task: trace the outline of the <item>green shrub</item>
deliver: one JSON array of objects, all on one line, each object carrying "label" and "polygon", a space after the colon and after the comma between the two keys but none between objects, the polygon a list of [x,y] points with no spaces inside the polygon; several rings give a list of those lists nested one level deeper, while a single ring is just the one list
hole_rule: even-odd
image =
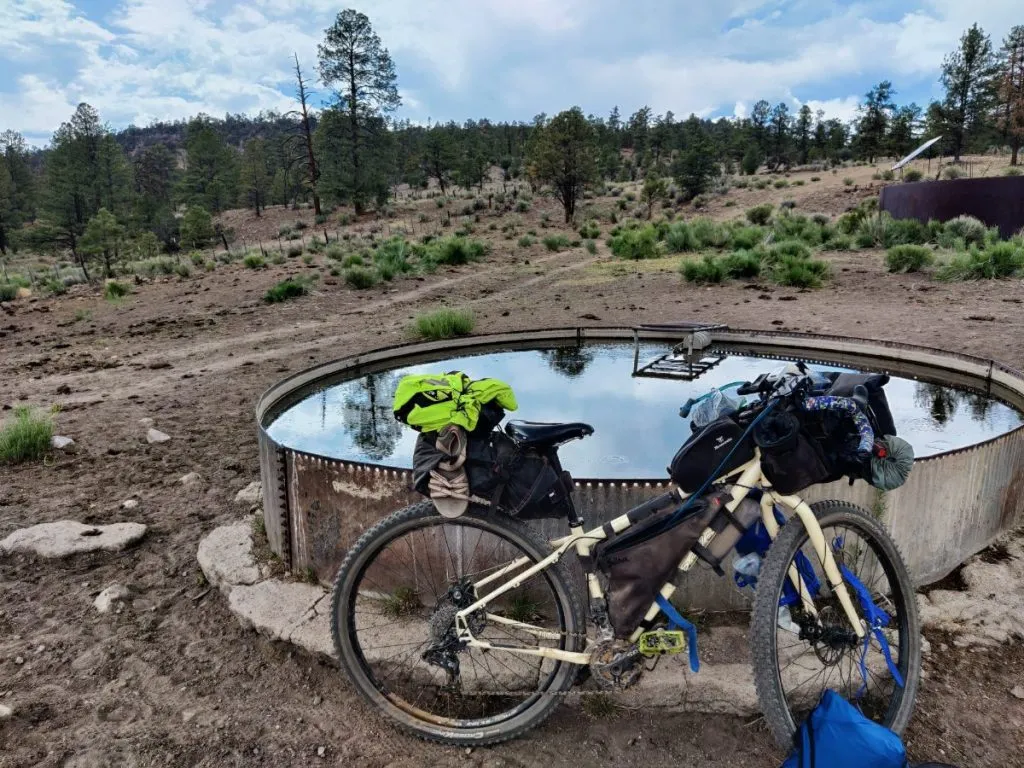
[{"label": "green shrub", "polygon": [[759,226],[736,226],[731,233],[731,244],[734,249],[744,250],[748,250],[763,242],[765,235],[765,230]]},{"label": "green shrub", "polygon": [[767,188],[769,184],[768,180],[764,179],[758,179],[754,184],[755,188],[759,190],[763,190]]},{"label": "green shrub", "polygon": [[119,282],[115,280],[109,280],[105,283],[104,290],[104,297],[109,300],[114,300],[122,298],[131,292],[131,288],[129,284],[124,282]]},{"label": "green shrub", "polygon": [[692,198],[691,202],[693,209],[703,209],[707,207],[710,201],[710,195],[701,193]]},{"label": "green shrub", "polygon": [[543,238],[542,242],[549,251],[558,252],[565,248],[569,247],[570,243],[569,239],[564,235],[554,235]]},{"label": "green shrub", "polygon": [[170,275],[174,273],[177,262],[169,257],[158,257],[138,262],[135,264],[134,271],[138,274],[148,277],[155,277],[158,275]]},{"label": "green shrub", "polygon": [[710,255],[706,255],[700,260],[693,259],[684,261],[681,267],[681,271],[686,281],[698,284],[712,284],[724,282],[726,275],[726,271],[720,259]]},{"label": "green shrub", "polygon": [[672,253],[677,253],[695,251],[699,250],[700,244],[694,234],[688,223],[684,221],[678,221],[672,223],[665,232],[664,240],[668,251]]},{"label": "green shrub", "polygon": [[302,257],[303,263],[308,266],[313,264],[314,258],[313,254],[307,254]]},{"label": "green shrub", "polygon": [[886,263],[888,271],[894,273],[899,272],[903,273],[916,272],[933,263],[934,259],[931,250],[921,245],[911,244],[904,244],[891,247],[886,254]]},{"label": "green shrub", "polygon": [[600,230],[598,222],[591,220],[582,226],[579,231],[580,236],[585,239],[597,239],[600,235]]},{"label": "green shrub", "polygon": [[262,255],[251,253],[243,258],[243,264],[250,269],[262,269],[267,265]]},{"label": "green shrub", "polygon": [[904,172],[903,177],[903,183],[915,183],[921,181],[923,178],[923,173],[917,169],[909,169]]},{"label": "green shrub", "polygon": [[617,258],[631,260],[638,260],[656,258],[659,254],[657,244],[657,230],[652,226],[642,227],[644,228],[624,230],[611,238],[609,244],[612,252]]},{"label": "green shrub", "polygon": [[415,331],[420,337],[431,340],[441,340],[470,334],[474,326],[474,317],[469,311],[448,309],[446,308],[418,316],[415,321]]},{"label": "green shrub", "polygon": [[956,166],[950,166],[946,167],[942,174],[944,179],[953,180],[962,178],[966,175],[963,170]]},{"label": "green shrub", "polygon": [[316,225],[322,225],[326,224],[327,220],[327,216],[324,214],[315,215],[314,220]]},{"label": "green shrub", "polygon": [[404,238],[396,236],[382,243],[377,249],[374,255],[374,262],[383,279],[389,281],[395,274],[403,274],[413,271],[414,266],[411,260],[414,254],[414,246],[409,243]]},{"label": "green shrub", "polygon": [[883,171],[881,175],[882,180],[887,181],[894,181],[894,172],[888,168],[887,170]]},{"label": "green shrub", "polygon": [[457,265],[466,264],[478,260],[484,256],[487,250],[486,246],[482,242],[461,237],[455,236],[437,240],[431,243],[428,257],[434,264]]},{"label": "green shrub", "polygon": [[325,249],[325,255],[329,260],[340,261],[344,259],[346,255],[345,250],[338,244],[332,244]]},{"label": "green shrub", "polygon": [[1003,176],[1010,176],[1012,177],[1021,176],[1024,172],[1020,167],[1010,166],[1005,168],[1003,172]]},{"label": "green shrub", "polygon": [[634,192],[630,191],[625,193],[625,199],[630,202],[635,202],[637,198]]},{"label": "green shrub", "polygon": [[789,186],[789,181],[785,179],[778,179],[774,181],[773,185],[776,189],[780,189],[785,188]]},{"label": "green shrub", "polygon": [[374,270],[358,266],[353,266],[345,270],[344,277],[346,284],[351,287],[358,290],[371,288],[377,284],[379,280],[378,274]]},{"label": "green shrub", "polygon": [[209,260],[204,263],[204,270],[207,272],[212,272],[216,270],[216,262],[212,260]]},{"label": "green shrub", "polygon": [[950,263],[940,268],[936,273],[936,277],[941,280],[963,280],[996,279],[1010,277],[1024,273],[1024,245],[1011,241],[991,244],[982,250],[972,244],[966,252],[956,254]]},{"label": "green shrub", "polygon": [[960,238],[968,245],[975,245],[982,246],[985,242],[988,231],[984,223],[974,217],[966,215],[961,215],[946,222],[943,227],[943,235],[954,238]]},{"label": "green shrub", "polygon": [[286,259],[284,255],[280,253],[275,253],[270,259],[270,263],[274,265],[281,265],[286,263]]},{"label": "green shrub", "polygon": [[189,257],[193,265],[198,267],[203,265],[205,262],[205,257],[203,253],[196,251],[198,252],[192,252]]},{"label": "green shrub", "polygon": [[848,251],[853,249],[854,245],[853,238],[849,235],[838,233],[834,233],[829,240],[827,246],[829,250],[842,251]]},{"label": "green shrub", "polygon": [[842,181],[843,185],[847,187],[853,186],[855,182],[853,178],[849,177],[844,177]]},{"label": "green shrub", "polygon": [[792,182],[792,186],[797,187],[801,187],[805,185],[805,181],[803,180],[795,180]]},{"label": "green shrub", "polygon": [[528,235],[523,235],[525,236],[520,237],[517,244],[521,248],[528,248],[532,246],[535,242],[534,238]]},{"label": "green shrub", "polygon": [[293,229],[297,231],[301,231],[307,229],[308,225],[305,221],[298,220],[293,224]]},{"label": "green shrub", "polygon": [[268,303],[278,303],[282,302],[305,295],[309,291],[308,282],[293,278],[288,278],[273,286],[265,293],[264,300]]},{"label": "green shrub", "polygon": [[[54,279],[46,281],[43,287],[50,295],[64,295],[67,291],[67,286],[61,281]],[[0,286],[0,301],[4,300],[3,297],[3,286]]]},{"label": "green shrub", "polygon": [[761,225],[767,225],[771,218],[774,207],[770,204],[761,204],[746,211],[746,217],[752,224]]},{"label": "green shrub", "polygon": [[289,225],[284,225],[279,228],[278,235],[281,238],[285,238],[292,233],[292,227]]},{"label": "green shrub", "polygon": [[0,302],[7,302],[15,300],[17,297],[19,286],[9,283],[0,283]]},{"label": "green shrub", "polygon": [[775,263],[772,270],[772,279],[780,285],[804,288],[814,288],[820,286],[823,278],[829,274],[830,270],[828,263],[818,260],[799,258],[784,256]]},{"label": "green shrub", "polygon": [[795,240],[789,240],[776,243],[770,246],[768,250],[768,260],[773,263],[780,262],[784,260],[807,260],[811,258],[812,254],[811,248],[801,241]]},{"label": "green shrub", "polygon": [[19,463],[44,457],[50,449],[53,432],[52,414],[32,409],[26,406],[15,406],[11,418],[6,421],[0,431],[0,462],[9,463]]},{"label": "green shrub", "polygon": [[728,276],[734,278],[753,278],[759,276],[761,271],[761,259],[749,250],[735,251],[723,258],[721,264]]},{"label": "green shrub", "polygon": [[352,253],[345,257],[342,261],[342,266],[345,267],[364,266],[365,263],[363,258],[360,254]]},{"label": "green shrub", "polygon": [[706,218],[698,218],[690,221],[690,227],[695,239],[701,248],[723,248],[729,246],[731,234],[728,228],[722,224]]},{"label": "green shrub", "polygon": [[818,176],[814,176],[810,178],[811,183],[812,182],[820,182],[822,177]]},{"label": "green shrub", "polygon": [[519,200],[515,206],[515,210],[519,213],[524,213],[530,211],[530,203],[525,200]]},{"label": "green shrub", "polygon": [[592,239],[587,239],[585,242],[585,247],[588,253],[592,255],[596,255],[597,249],[596,241]]},{"label": "green shrub", "polygon": [[191,268],[188,264],[184,263],[180,263],[176,265],[175,272],[178,276],[182,278],[188,278],[191,274]]}]

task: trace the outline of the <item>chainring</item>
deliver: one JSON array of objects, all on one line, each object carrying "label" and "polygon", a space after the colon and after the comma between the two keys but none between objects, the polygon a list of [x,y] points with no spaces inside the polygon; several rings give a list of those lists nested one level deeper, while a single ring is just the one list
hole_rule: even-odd
[{"label": "chainring", "polygon": [[639,680],[644,670],[643,662],[644,658],[635,644],[619,640],[606,640],[596,644],[591,655],[589,669],[598,687],[605,691],[623,691],[635,685]]}]

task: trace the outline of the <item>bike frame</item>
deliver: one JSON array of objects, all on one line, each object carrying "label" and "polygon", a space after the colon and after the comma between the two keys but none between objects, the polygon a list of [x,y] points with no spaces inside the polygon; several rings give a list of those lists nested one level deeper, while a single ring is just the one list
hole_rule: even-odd
[{"label": "bike frame", "polygon": [[[560,633],[486,612],[489,603],[560,561],[570,550],[574,550],[583,565],[591,601],[604,601],[605,595],[594,568],[591,552],[593,545],[638,523],[637,507],[599,527],[585,531],[575,509],[570,517],[570,534],[551,541],[552,553],[530,567],[521,570],[532,561],[526,557],[519,558],[474,583],[478,595],[482,587],[497,584],[504,576],[509,578],[456,614],[455,624],[460,640],[470,647],[501,650],[578,664],[590,664],[591,653],[541,647],[532,648],[493,643],[473,637],[466,618],[481,610],[485,610],[487,620],[527,632],[540,639],[559,640]],[[755,450],[754,459],[720,478],[717,483],[729,485],[732,498],[725,506],[731,513],[755,488],[763,491],[760,504],[762,521],[773,542],[780,528],[774,514],[774,506],[780,506],[798,519],[808,532],[810,541],[830,587],[838,599],[853,630],[861,640],[867,631],[856,611],[848,590],[819,524],[809,505],[797,495],[782,496],[775,494],[762,470],[759,450]],[[817,611],[796,567],[791,564],[788,575],[801,600],[804,610],[816,617]],[[635,643],[662,611],[656,602],[652,602],[642,623],[628,640]],[[690,551],[680,562],[677,570],[684,575],[697,563],[697,556]],[[707,547],[717,534],[709,527],[700,535],[699,544]],[[677,587],[670,581],[660,589],[661,596],[668,600]],[[674,495],[682,502],[689,495],[677,490]]]}]

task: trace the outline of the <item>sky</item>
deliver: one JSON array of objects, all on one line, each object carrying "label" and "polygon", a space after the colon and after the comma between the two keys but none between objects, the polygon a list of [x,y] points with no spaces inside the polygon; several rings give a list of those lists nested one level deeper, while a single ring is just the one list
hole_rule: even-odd
[{"label": "sky", "polygon": [[[477,118],[526,121],[576,105],[586,112],[604,116],[617,104],[624,118],[646,103],[658,114],[670,110],[677,116],[744,116],[758,99],[787,102],[794,110],[804,103],[845,120],[853,117],[862,94],[883,78],[894,82],[897,103],[926,103],[940,95],[939,67],[970,23],[978,22],[997,46],[1013,24],[1024,24],[1022,0],[863,0],[373,0],[369,2],[319,0],[0,0],[0,130],[20,130],[33,145],[42,146],[82,100],[92,104],[113,129],[193,116],[294,108],[293,53],[310,76],[315,79],[317,44],[339,11],[349,6],[366,13],[394,59],[403,105],[395,115],[420,123]],[[331,88],[316,82],[317,100],[330,101]]]}]

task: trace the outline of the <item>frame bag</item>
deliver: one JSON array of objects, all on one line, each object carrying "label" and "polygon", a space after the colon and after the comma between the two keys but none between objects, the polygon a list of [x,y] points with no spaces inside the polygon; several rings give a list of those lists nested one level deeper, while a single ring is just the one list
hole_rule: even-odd
[{"label": "frame bag", "polygon": [[655,511],[644,521],[627,529],[622,534],[598,544],[595,550],[597,566],[608,579],[607,596],[610,620],[617,638],[628,638],[639,625],[661,589],[671,578],[684,557],[694,546],[705,529],[718,513],[722,505],[732,496],[722,493],[713,493],[694,500],[680,521],[668,524],[677,509],[675,504]]}]

